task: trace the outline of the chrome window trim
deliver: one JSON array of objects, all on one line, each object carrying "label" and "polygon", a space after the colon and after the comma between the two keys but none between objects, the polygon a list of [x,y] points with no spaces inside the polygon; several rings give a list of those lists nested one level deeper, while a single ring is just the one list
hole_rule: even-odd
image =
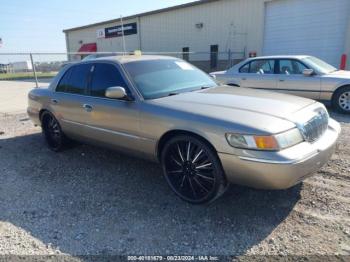
[{"label": "chrome window trim", "polygon": [[[53,89],[54,93],[57,93],[71,95],[76,95],[84,97],[92,97],[105,99],[109,99],[115,101],[132,102],[136,100],[140,101],[144,100],[142,96],[139,92],[137,88],[133,85],[133,83],[128,76],[128,75],[121,63],[120,63],[116,61],[104,60],[100,59],[102,60],[95,60],[85,61],[78,63],[73,64],[66,67],[58,74],[60,74],[59,78]],[[121,99],[114,99],[99,97],[92,96],[88,94],[77,94],[65,92],[57,91],[56,90],[59,84],[64,76],[72,67],[77,66],[83,64],[90,64],[93,66],[98,63],[111,64],[115,66],[120,73],[124,81],[127,86],[126,87],[130,92],[132,95],[133,100],[129,101],[128,101]],[[90,83],[88,83],[88,88],[87,86],[86,91],[90,91]],[[90,72],[90,79],[92,76],[93,72]]]},{"label": "chrome window trim", "polygon": [[86,98],[100,99],[105,100],[118,102],[129,103],[135,103],[135,100],[116,99],[112,98],[103,97],[99,97],[86,95],[77,94],[61,92],[56,92],[55,90],[55,93],[60,94],[71,96],[76,96]]}]

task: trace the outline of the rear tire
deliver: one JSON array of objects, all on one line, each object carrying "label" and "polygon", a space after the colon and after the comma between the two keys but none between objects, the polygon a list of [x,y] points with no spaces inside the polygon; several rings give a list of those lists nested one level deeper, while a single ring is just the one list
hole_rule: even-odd
[{"label": "rear tire", "polygon": [[332,99],[332,104],[333,106],[339,113],[350,114],[350,86],[344,86],[346,87],[339,88],[335,93]]},{"label": "rear tire", "polygon": [[44,112],[42,116],[41,115],[42,128],[42,132],[46,142],[48,146],[52,151],[57,152],[61,151],[66,148],[69,143],[68,139],[64,134],[56,118],[49,112]]},{"label": "rear tire", "polygon": [[213,201],[224,193],[227,185],[224,173],[219,159],[216,152],[204,141],[193,136],[187,135],[179,135],[166,142],[161,154],[161,161],[165,178],[172,190],[182,199],[193,204],[201,204]]}]

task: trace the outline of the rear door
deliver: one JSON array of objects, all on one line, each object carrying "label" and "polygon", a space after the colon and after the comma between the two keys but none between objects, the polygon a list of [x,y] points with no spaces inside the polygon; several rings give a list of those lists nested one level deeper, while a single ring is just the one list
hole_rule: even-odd
[{"label": "rear door", "polygon": [[245,87],[261,89],[276,89],[277,85],[277,77],[275,74],[275,65],[276,63],[274,59],[256,59],[246,64],[239,69],[239,76],[240,86]]},{"label": "rear door", "polygon": [[65,73],[55,90],[55,95],[50,102],[56,117],[60,123],[63,130],[66,134],[76,137],[83,137],[85,134],[83,125],[87,120],[86,112],[83,106],[85,97],[86,97],[88,84],[90,79],[90,74],[92,67],[92,63],[86,63],[84,64],[74,65]]},{"label": "rear door", "polygon": [[313,99],[319,99],[320,97],[321,82],[320,77],[316,75],[310,76],[304,76],[302,71],[308,67],[298,60],[294,59],[279,59],[277,69],[278,78],[277,85],[278,90],[282,92]]}]

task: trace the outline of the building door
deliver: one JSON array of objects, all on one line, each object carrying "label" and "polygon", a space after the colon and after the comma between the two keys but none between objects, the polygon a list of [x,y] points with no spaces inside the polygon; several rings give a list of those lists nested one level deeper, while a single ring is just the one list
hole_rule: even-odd
[{"label": "building door", "polygon": [[339,68],[341,57],[344,51],[345,39],[348,22],[350,18],[350,0],[307,0],[278,0],[267,2],[265,6],[265,25],[263,55],[294,55],[298,54],[303,55],[312,55],[318,57]]},{"label": "building door", "polygon": [[210,65],[211,69],[216,68],[218,63],[218,45],[211,45],[210,48]]},{"label": "building door", "polygon": [[190,52],[189,47],[184,47],[182,48],[183,56],[183,60],[188,61],[189,61],[189,50]]}]

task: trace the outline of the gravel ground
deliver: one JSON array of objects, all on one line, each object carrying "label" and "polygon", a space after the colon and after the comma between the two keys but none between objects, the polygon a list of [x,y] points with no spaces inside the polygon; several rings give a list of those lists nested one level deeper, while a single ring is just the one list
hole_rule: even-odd
[{"label": "gravel ground", "polygon": [[91,146],[79,145],[62,153],[53,153],[46,148],[38,128],[34,127],[25,114],[0,114],[0,254],[33,255],[66,254],[71,256],[93,254],[153,254],[206,254],[225,255],[264,254],[321,255],[350,254],[350,117],[332,114],[342,125],[342,132],[337,151],[327,165],[314,176],[291,189],[282,191],[261,191],[233,185],[222,198],[210,205],[194,206],[181,201],[171,192],[162,176],[159,165]]}]

